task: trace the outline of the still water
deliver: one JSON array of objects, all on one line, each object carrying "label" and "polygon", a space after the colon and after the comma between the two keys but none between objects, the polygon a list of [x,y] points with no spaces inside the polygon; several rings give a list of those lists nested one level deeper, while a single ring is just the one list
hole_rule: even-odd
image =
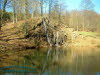
[{"label": "still water", "polygon": [[17,51],[19,50],[9,52],[9,51],[3,56],[1,58],[2,60],[0,62],[0,75],[100,75],[100,48],[78,47],[73,48],[69,47],[65,48],[61,48],[55,47],[57,48],[42,48],[30,50],[24,50],[20,51],[22,50]]}]

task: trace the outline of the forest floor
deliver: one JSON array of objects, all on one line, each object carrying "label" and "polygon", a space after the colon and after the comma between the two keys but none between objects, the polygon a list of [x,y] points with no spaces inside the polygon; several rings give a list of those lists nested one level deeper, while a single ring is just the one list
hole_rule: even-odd
[{"label": "forest floor", "polygon": [[31,41],[29,40],[31,39],[26,39],[25,40],[24,35],[21,28],[23,27],[20,27],[20,24],[24,23],[22,21],[19,25],[18,23],[17,26],[12,23],[9,23],[2,27],[2,30],[0,32],[0,49],[3,50],[13,50],[20,49],[28,47],[33,47],[34,45],[35,44]]},{"label": "forest floor", "polygon": [[[23,28],[19,26],[22,25],[23,22],[21,21],[17,23],[17,25],[13,25],[12,23],[9,23],[2,27],[2,31],[0,33],[0,52],[2,50],[6,51],[7,50],[13,50],[28,49],[35,48],[35,44],[33,40],[35,39],[32,40],[32,38],[30,39],[29,37],[28,39],[24,38],[24,35],[21,28]],[[76,39],[72,40],[73,43],[70,45],[79,46],[93,46],[100,47],[100,33],[90,32],[85,32],[79,31],[81,32],[77,32],[78,35]]]}]

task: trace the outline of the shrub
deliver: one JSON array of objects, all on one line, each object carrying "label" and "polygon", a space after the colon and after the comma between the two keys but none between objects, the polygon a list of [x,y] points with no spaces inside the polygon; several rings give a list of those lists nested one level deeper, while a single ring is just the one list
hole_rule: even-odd
[{"label": "shrub", "polygon": [[1,10],[0,13],[0,20],[1,22],[1,18],[3,23],[7,22],[11,20],[12,13],[10,12],[5,12],[2,14]]}]

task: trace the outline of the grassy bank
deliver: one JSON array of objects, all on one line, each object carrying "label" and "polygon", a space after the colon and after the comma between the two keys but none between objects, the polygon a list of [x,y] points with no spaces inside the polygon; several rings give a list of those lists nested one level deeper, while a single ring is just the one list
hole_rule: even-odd
[{"label": "grassy bank", "polygon": [[100,47],[100,33],[92,32],[85,32],[81,31],[83,32],[79,31],[81,32],[76,32],[78,33],[78,37],[74,40],[73,44],[76,46],[88,46],[86,47],[91,46]]},{"label": "grassy bank", "polygon": [[81,35],[93,37],[100,37],[100,33],[92,32],[87,32],[79,31],[78,34]]}]

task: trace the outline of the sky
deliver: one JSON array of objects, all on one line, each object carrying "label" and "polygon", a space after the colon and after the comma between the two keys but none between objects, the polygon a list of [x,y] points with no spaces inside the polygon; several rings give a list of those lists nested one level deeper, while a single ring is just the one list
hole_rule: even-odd
[{"label": "sky", "polygon": [[[81,6],[80,4],[82,0],[63,0],[67,5],[68,6],[68,10],[73,10],[74,9],[78,10]],[[93,3],[95,7],[94,6],[94,11],[96,11],[99,15],[100,13],[100,0],[92,0],[92,4]]]},{"label": "sky", "polygon": [[[62,0],[62,1],[66,6],[67,4],[67,9],[70,11],[74,9],[76,10],[80,9],[81,5],[80,7],[80,4],[82,0]],[[92,0],[92,4],[93,3],[95,7],[94,6],[94,11],[96,11],[99,15],[100,13],[100,0]],[[8,8],[7,11],[11,11],[12,10]]]}]

